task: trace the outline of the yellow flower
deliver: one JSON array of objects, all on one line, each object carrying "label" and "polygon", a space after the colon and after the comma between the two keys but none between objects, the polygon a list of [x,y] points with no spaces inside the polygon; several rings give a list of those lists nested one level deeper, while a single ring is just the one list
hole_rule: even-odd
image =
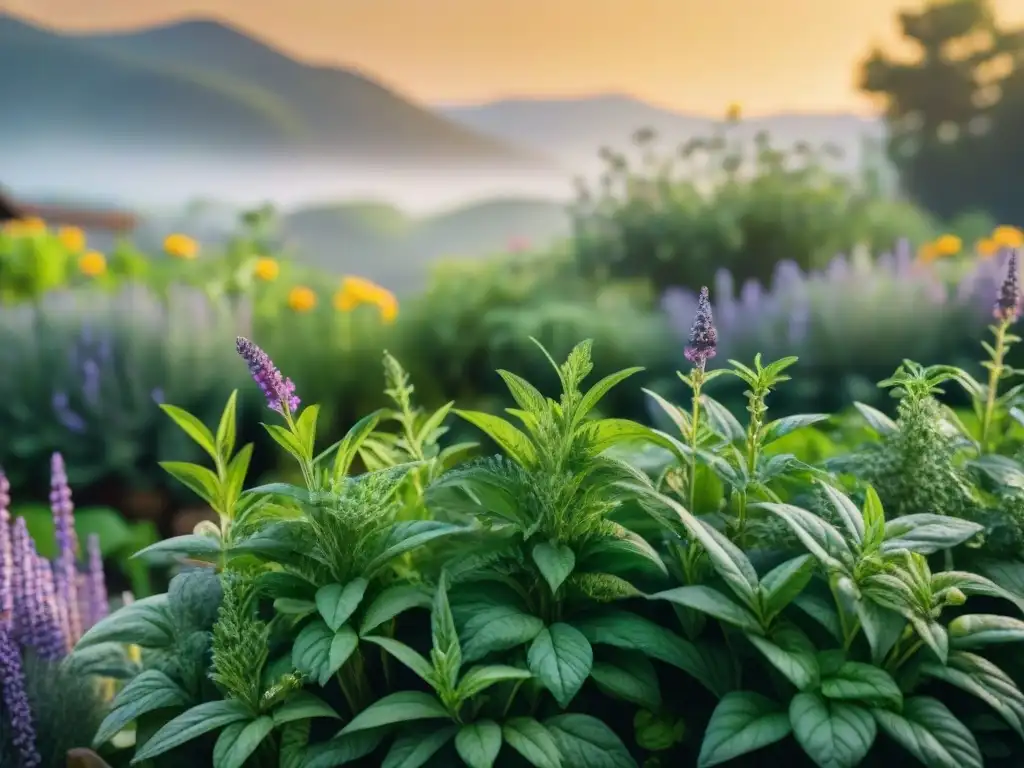
[{"label": "yellow flower", "polygon": [[105,273],[107,269],[107,264],[105,256],[101,253],[97,251],[87,251],[78,259],[78,266],[81,273],[89,277],[97,277]]},{"label": "yellow flower", "polygon": [[170,234],[164,241],[164,249],[167,254],[174,258],[189,260],[196,258],[199,248],[198,244],[194,239],[182,234]]},{"label": "yellow flower", "polygon": [[317,305],[317,294],[311,289],[304,286],[296,286],[288,293],[288,305],[293,311],[303,313],[311,311]]},{"label": "yellow flower", "polygon": [[268,257],[261,257],[256,261],[254,269],[254,274],[257,279],[268,282],[274,280],[279,276],[280,268],[277,261]]},{"label": "yellow flower", "polygon": [[85,233],[79,227],[62,227],[58,233],[58,237],[61,243],[66,250],[73,253],[79,253],[84,250],[86,243]]},{"label": "yellow flower", "polygon": [[935,251],[937,256],[951,256],[960,253],[962,249],[962,241],[960,237],[952,234],[946,234],[939,237],[934,244]]},{"label": "yellow flower", "polygon": [[352,292],[347,290],[344,286],[333,294],[332,303],[335,309],[340,312],[350,312],[357,308],[361,302],[357,296]]},{"label": "yellow flower", "polygon": [[388,291],[381,289],[381,294],[378,298],[377,305],[379,307],[381,319],[385,324],[391,324],[396,320],[398,313],[399,306],[396,298]]},{"label": "yellow flower", "polygon": [[1024,231],[1018,228],[1011,226],[1000,226],[993,231],[992,240],[1001,248],[1017,248],[1024,247]]},{"label": "yellow flower", "polygon": [[984,238],[977,242],[976,249],[979,255],[984,259],[991,258],[999,252],[1001,245],[992,238]]},{"label": "yellow flower", "polygon": [[925,263],[928,263],[935,260],[938,256],[938,251],[934,243],[925,243],[918,249],[918,260]]},{"label": "yellow flower", "polygon": [[44,233],[47,229],[45,221],[38,217],[28,217],[20,221],[20,228],[23,232],[25,234],[31,235]]}]

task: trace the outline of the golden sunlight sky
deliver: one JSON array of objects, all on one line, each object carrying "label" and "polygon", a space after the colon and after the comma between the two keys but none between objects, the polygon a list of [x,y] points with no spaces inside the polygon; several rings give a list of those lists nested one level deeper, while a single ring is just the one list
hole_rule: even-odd
[{"label": "golden sunlight sky", "polygon": [[[265,38],[291,54],[310,61],[358,67],[411,96],[427,102],[472,102],[512,96],[568,96],[617,91],[681,110],[720,114],[731,101],[741,103],[747,115],[784,110],[823,111],[836,110],[869,111],[872,105],[855,91],[854,67],[873,43],[896,43],[895,14],[900,8],[917,7],[921,0],[87,0],[0,0],[0,9],[68,30],[127,28],[187,16],[217,16]],[[992,0],[1002,20],[1024,25],[1024,0]]]}]

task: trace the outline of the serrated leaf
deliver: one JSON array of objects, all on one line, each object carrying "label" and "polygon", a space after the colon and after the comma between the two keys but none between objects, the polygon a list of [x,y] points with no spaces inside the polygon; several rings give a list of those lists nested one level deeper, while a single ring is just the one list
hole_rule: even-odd
[{"label": "serrated leaf", "polygon": [[778,704],[759,694],[747,691],[737,691],[726,694],[715,708],[705,731],[698,760],[698,768],[709,768],[729,761],[777,742],[789,735],[792,730],[788,713]]}]

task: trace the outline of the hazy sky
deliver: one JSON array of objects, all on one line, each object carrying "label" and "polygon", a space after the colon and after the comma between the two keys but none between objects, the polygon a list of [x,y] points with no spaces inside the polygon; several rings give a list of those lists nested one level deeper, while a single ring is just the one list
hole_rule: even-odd
[{"label": "hazy sky", "polygon": [[[671,107],[719,115],[731,101],[742,104],[747,114],[786,110],[869,110],[872,105],[855,91],[854,67],[873,43],[895,43],[895,12],[920,6],[919,0],[2,0],[0,8],[52,25],[75,30],[122,28],[196,15],[218,16],[267,38],[291,54],[312,61],[357,67],[422,101],[479,101],[516,95],[577,95],[606,91],[621,91]],[[992,0],[1003,20],[1024,24],[1024,0]]]}]

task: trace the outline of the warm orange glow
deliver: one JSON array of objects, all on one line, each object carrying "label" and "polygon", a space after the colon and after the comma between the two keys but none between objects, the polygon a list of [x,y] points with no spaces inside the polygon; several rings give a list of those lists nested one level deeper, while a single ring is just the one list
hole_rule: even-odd
[{"label": "warm orange glow", "polygon": [[[78,0],[7,0],[5,10],[39,21],[75,30],[121,28],[198,14],[221,17],[273,41],[287,52],[317,62],[354,66],[424,101],[479,101],[511,95],[573,95],[620,90],[670,107],[720,116],[726,104],[738,102],[747,116],[778,110],[868,110],[870,102],[856,93],[854,67],[874,43],[897,45],[896,11],[920,7],[920,0],[861,0],[845,2],[814,0],[775,0],[771,3],[748,0],[619,0],[596,3],[591,0],[432,0],[380,0],[331,4],[316,0],[296,0],[284,5],[274,0],[146,0],[106,0],[102,3],[83,3]],[[1012,24],[1024,23],[1024,1],[993,0],[999,19]]]}]

